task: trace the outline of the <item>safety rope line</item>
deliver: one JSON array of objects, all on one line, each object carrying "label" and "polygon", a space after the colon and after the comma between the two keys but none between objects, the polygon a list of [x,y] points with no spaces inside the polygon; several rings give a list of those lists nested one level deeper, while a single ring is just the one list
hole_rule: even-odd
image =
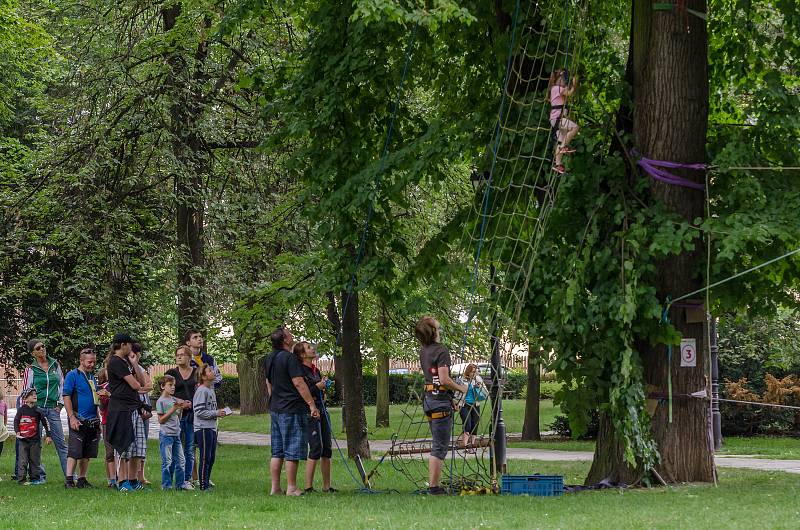
[{"label": "safety rope line", "polygon": [[667,303],[668,307],[678,301],[685,299],[714,288],[740,277],[787,258],[800,253],[800,247],[755,266],[747,269],[702,288],[680,296]]}]

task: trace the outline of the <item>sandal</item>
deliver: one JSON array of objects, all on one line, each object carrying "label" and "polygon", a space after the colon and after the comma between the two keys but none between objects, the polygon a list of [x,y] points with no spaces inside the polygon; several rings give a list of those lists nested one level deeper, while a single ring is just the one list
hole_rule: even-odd
[{"label": "sandal", "polygon": [[323,489],[322,492],[325,493],[338,493],[338,490],[332,487],[329,487],[327,490]]}]

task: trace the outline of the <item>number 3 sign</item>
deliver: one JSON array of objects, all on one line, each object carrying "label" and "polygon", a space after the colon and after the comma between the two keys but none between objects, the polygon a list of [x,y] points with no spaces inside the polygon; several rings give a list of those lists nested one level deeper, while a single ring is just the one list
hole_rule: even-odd
[{"label": "number 3 sign", "polygon": [[696,367],[697,363],[696,339],[692,338],[687,339],[682,339],[680,347],[681,355],[681,367]]}]

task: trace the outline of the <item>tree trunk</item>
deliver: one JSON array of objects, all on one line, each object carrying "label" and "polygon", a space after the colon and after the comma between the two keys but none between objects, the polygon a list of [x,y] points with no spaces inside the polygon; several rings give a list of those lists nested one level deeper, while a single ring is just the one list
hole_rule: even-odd
[{"label": "tree trunk", "polygon": [[390,357],[388,351],[389,325],[387,311],[385,304],[381,303],[379,318],[383,336],[383,340],[377,355],[376,376],[376,416],[375,423],[376,427],[389,427],[389,412],[390,408],[389,397],[389,377]]},{"label": "tree trunk", "polygon": [[[204,224],[204,209],[203,177],[208,171],[208,158],[203,149],[197,126],[198,117],[202,111],[199,102],[200,90],[199,81],[192,76],[186,59],[181,54],[183,50],[177,49],[166,53],[165,59],[171,70],[165,84],[171,98],[169,131],[172,138],[171,146],[175,164],[174,181],[176,208],[177,275],[177,310],[179,343],[183,343],[182,336],[187,329],[205,329],[207,321],[204,309],[205,269]],[[164,31],[168,32],[174,29],[182,10],[182,3],[175,3],[161,10]],[[204,62],[208,52],[206,42],[202,39],[193,58],[199,63]],[[198,73],[200,68],[193,68]]]},{"label": "tree trunk", "polygon": [[522,440],[529,441],[537,441],[541,440],[541,436],[539,427],[540,417],[540,387],[541,373],[540,362],[541,352],[529,345],[525,413],[522,432]]},{"label": "tree trunk", "polygon": [[254,336],[245,326],[244,328],[235,329],[239,338],[238,356],[237,363],[238,381],[240,393],[240,414],[245,415],[265,414],[268,409],[268,404],[266,390],[266,376],[263,369],[263,363],[264,355],[257,352],[254,345],[260,342],[258,334]]},{"label": "tree trunk", "polygon": [[[334,294],[328,291],[327,317],[335,335],[341,330],[341,339],[342,355],[335,360],[336,374],[335,383],[340,386],[342,401],[342,415],[343,429],[347,434],[348,455],[352,458],[358,455],[365,459],[370,458],[370,453],[367,435],[367,425],[364,407],[363,392],[362,359],[360,348],[360,339],[358,305],[358,294],[354,292],[350,301],[347,306],[347,314],[340,319]],[[344,308],[344,302],[347,298],[347,293],[343,292],[340,306]]]},{"label": "tree trunk", "polygon": [[346,415],[345,424],[347,437],[348,455],[352,458],[359,456],[364,459],[370,458],[370,452],[363,396],[362,357],[360,347],[359,314],[358,292],[353,291],[346,309],[347,292],[343,292],[341,296],[342,306],[345,312],[342,316],[342,355],[337,367],[341,369],[344,394],[344,402],[343,411]]},{"label": "tree trunk", "polygon": [[[691,163],[705,161],[705,145],[708,110],[707,37],[704,21],[689,14],[687,20],[678,12],[651,11],[649,2],[635,0],[632,28],[632,69],[634,112],[633,131],[635,144],[644,157]],[[711,482],[714,477],[713,455],[708,432],[708,408],[703,400],[675,399],[673,403],[673,422],[669,423],[667,405],[658,405],[652,418],[652,430],[661,457],[656,469],[666,482]],[[640,344],[646,384],[658,393],[668,393],[667,371],[672,372],[672,394],[688,394],[706,388],[706,368],[708,364],[704,323],[687,323],[684,309],[674,308],[669,313],[670,320],[683,337],[696,339],[696,368],[680,367],[680,349],[676,345],[669,364],[665,348]],[[695,276],[698,264],[703,263],[702,242],[697,239],[694,250],[657,264],[657,294],[661,300],[682,295],[701,287],[701,279]],[[609,421],[602,421],[593,464],[587,482],[595,482],[604,478],[629,482],[638,475],[623,463],[621,446]],[[652,197],[689,221],[704,215],[704,193],[700,190],[651,181]],[[674,171],[681,176],[702,183],[704,175],[696,171]],[[706,13],[706,0],[687,0],[687,7]]]}]

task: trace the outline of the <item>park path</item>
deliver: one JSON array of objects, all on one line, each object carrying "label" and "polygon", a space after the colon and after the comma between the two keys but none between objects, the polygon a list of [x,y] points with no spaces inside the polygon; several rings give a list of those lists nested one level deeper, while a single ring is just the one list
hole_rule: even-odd
[{"label": "park path", "polygon": [[[716,466],[730,468],[737,468],[767,471],[781,471],[800,475],[800,460],[788,460],[768,459],[737,455],[715,455]],[[591,461],[594,453],[586,451],[567,451],[547,449],[513,448],[507,448],[507,458],[515,460],[566,461]],[[228,431],[219,431],[219,441],[223,444],[257,446],[270,446],[270,436],[266,434]],[[386,453],[390,448],[392,443],[388,440],[370,440],[370,449],[376,453]],[[158,439],[158,427],[153,421],[149,433],[149,439]],[[13,432],[13,420],[16,410],[11,408],[8,415],[9,419],[9,430]],[[67,427],[66,413],[62,410],[62,424],[66,433]],[[343,441],[339,441],[339,445],[344,449],[347,443]]]}]

